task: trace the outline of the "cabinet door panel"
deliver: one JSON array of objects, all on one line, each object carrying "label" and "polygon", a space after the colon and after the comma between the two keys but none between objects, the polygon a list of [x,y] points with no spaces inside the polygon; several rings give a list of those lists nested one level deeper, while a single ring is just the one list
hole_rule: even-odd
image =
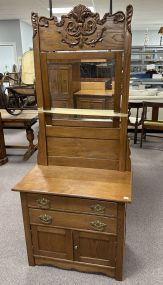
[{"label": "cabinet door panel", "polygon": [[74,258],[75,260],[80,262],[96,264],[100,265],[109,266],[115,267],[116,245],[116,237],[114,236],[101,234],[97,234],[85,232],[74,231],[73,233],[74,251]]},{"label": "cabinet door panel", "polygon": [[55,99],[58,98],[62,99],[63,98],[67,98],[70,96],[71,90],[71,84],[70,86],[72,80],[71,71],[71,66],[54,65],[52,64],[50,65],[49,66],[49,84],[50,92],[52,100],[52,105],[54,105]]},{"label": "cabinet door panel", "polygon": [[36,226],[31,226],[32,232],[32,239],[34,250],[34,254],[37,255],[65,259],[71,259],[73,258],[72,239],[72,232],[69,230],[53,228],[48,227]]}]

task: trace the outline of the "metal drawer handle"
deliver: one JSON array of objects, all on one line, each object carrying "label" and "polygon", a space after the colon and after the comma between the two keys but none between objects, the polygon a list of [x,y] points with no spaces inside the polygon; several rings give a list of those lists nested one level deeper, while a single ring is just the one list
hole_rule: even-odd
[{"label": "metal drawer handle", "polygon": [[91,224],[91,225],[95,230],[100,231],[104,231],[104,230],[107,225],[103,223],[98,220],[94,221],[89,223]]},{"label": "metal drawer handle", "polygon": [[41,198],[37,200],[38,205],[39,207],[44,209],[48,209],[50,207],[49,203],[50,205],[50,201],[46,198]]},{"label": "metal drawer handle", "polygon": [[42,215],[40,215],[39,218],[44,224],[51,224],[52,222],[52,217],[46,214]]},{"label": "metal drawer handle", "polygon": [[100,205],[101,204],[94,204],[96,205],[92,205],[91,208],[93,211],[99,213],[104,214],[105,212],[106,207],[105,209],[105,207]]}]

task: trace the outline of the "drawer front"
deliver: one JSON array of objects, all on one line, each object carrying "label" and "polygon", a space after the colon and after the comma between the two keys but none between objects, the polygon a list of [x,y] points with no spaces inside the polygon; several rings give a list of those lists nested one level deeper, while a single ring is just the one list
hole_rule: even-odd
[{"label": "drawer front", "polygon": [[115,217],[117,216],[117,203],[104,201],[87,199],[78,198],[64,197],[48,195],[28,194],[28,206],[30,207],[44,209],[57,210],[73,212],[84,213],[94,214],[99,215]]},{"label": "drawer front", "polygon": [[101,99],[89,98],[91,99],[83,98],[77,98],[77,107],[83,109],[105,109],[105,99]]},{"label": "drawer front", "polygon": [[57,108],[68,108],[68,104],[69,105],[67,100],[55,100],[53,104],[54,107]]},{"label": "drawer front", "polygon": [[75,214],[56,211],[41,210],[35,209],[29,209],[30,221],[31,224],[36,225],[42,225],[58,227],[71,229],[75,228],[76,229],[80,229],[99,232],[104,232],[114,234],[116,234],[117,230],[117,222],[116,218],[100,217],[96,215]]}]

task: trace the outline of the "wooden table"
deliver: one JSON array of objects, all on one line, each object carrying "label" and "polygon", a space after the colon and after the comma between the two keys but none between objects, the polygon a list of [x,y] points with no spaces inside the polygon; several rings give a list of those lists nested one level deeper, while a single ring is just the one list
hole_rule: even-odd
[{"label": "wooden table", "polygon": [[38,112],[34,110],[24,110],[20,115],[16,116],[11,115],[5,110],[1,109],[0,112],[1,112],[2,120],[2,125],[3,129],[25,129],[26,131],[26,135],[28,143],[29,142],[28,146],[18,145],[6,145],[6,148],[13,148],[26,149],[27,147],[27,150],[24,155],[24,160],[28,160],[33,153],[37,150],[37,144],[35,144],[33,143],[34,139],[34,132],[32,128],[31,127],[37,122],[38,118]]},{"label": "wooden table", "polygon": [[0,115],[0,165],[1,165],[5,164],[8,160],[6,153],[6,151],[4,139],[3,127],[2,127],[1,112]]},{"label": "wooden table", "polygon": [[82,89],[74,93],[74,99],[75,105],[77,108],[86,109],[112,109],[113,101],[113,90],[108,90],[102,89],[98,90],[88,89]]}]

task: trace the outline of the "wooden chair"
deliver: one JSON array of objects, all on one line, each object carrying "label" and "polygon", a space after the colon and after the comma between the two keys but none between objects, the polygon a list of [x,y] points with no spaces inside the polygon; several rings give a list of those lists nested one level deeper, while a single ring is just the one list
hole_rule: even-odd
[{"label": "wooden chair", "polygon": [[20,114],[23,109],[37,109],[36,96],[34,82],[35,79],[34,66],[33,51],[27,51],[22,57],[21,74],[20,78],[16,79],[15,78],[12,73],[10,74],[6,74],[3,80],[7,79],[12,82],[12,85],[11,85],[7,88],[8,92],[8,97],[4,92],[4,101],[6,109],[9,113],[13,115],[17,115]]},{"label": "wooden chair", "polygon": [[[130,126],[134,127],[134,144],[138,143],[137,142],[138,127],[142,125],[142,119],[143,103],[141,102],[129,102],[128,109],[128,125],[130,128]],[[132,111],[135,111],[136,109],[136,115],[134,116],[132,115]],[[128,131],[130,131],[130,130],[128,127]]]},{"label": "wooden chair", "polygon": [[[21,192],[21,196],[28,253],[29,265],[44,264],[49,264],[68,269],[75,269],[88,272],[100,272],[122,281],[123,256],[125,233],[125,209],[126,203],[131,202],[131,170],[128,140],[127,134],[129,85],[131,46],[131,21],[133,9],[129,4],[126,10],[126,14],[119,12],[112,14],[107,13],[101,20],[98,13],[93,13],[86,7],[78,4],[68,15],[62,16],[60,23],[54,18],[38,17],[37,13],[32,14],[34,51],[36,74],[36,86],[39,117],[39,145],[38,164],[13,190]],[[91,60],[100,61],[102,58],[107,62],[114,60],[115,66],[114,105],[112,111],[105,108],[101,110],[92,105],[92,109],[77,109],[74,103],[74,94],[81,90],[80,67],[81,62]],[[107,122],[111,118],[113,123]]]},{"label": "wooden chair", "polygon": [[[144,137],[145,139],[147,134],[148,133],[155,132],[159,131],[157,132],[163,131],[163,120],[159,120],[159,111],[162,107],[163,109],[163,103],[155,102],[145,102],[147,101],[143,102],[143,106],[142,123],[142,129],[141,136],[140,147],[142,147]],[[150,117],[149,119],[149,115],[150,113]],[[150,112],[149,110],[150,108]]]}]

